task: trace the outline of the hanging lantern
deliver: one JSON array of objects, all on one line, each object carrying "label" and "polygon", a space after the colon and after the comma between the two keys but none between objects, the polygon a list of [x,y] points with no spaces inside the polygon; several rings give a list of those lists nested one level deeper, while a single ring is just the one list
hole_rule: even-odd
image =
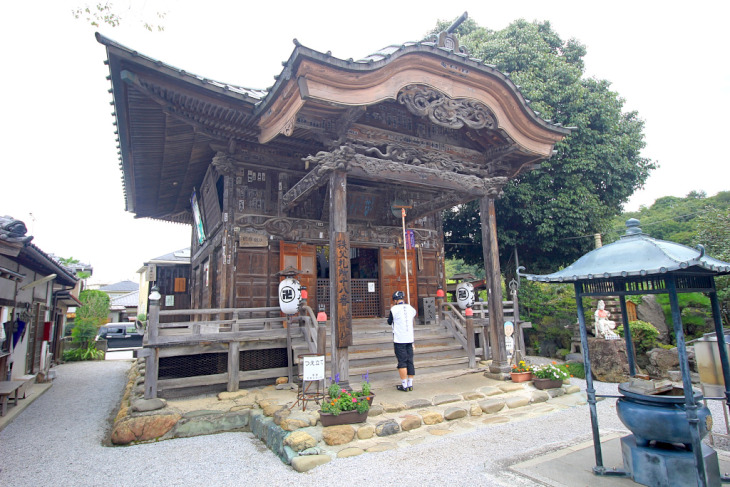
[{"label": "hanging lantern", "polygon": [[436,295],[437,297],[442,298],[446,295],[445,294],[443,288],[439,287],[437,290]]},{"label": "hanging lantern", "polygon": [[281,281],[278,288],[279,304],[281,310],[283,314],[292,315],[298,313],[301,297],[301,286],[298,280],[290,277]]},{"label": "hanging lantern", "polygon": [[462,310],[466,309],[474,304],[475,298],[474,289],[473,285],[469,282],[462,282],[457,285],[456,290],[457,303]]}]

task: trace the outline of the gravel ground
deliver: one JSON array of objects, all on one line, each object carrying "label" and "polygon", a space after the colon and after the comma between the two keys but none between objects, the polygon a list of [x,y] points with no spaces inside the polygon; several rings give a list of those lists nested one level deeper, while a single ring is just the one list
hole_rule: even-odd
[{"label": "gravel ground", "polygon": [[[436,441],[401,449],[336,460],[304,474],[295,473],[249,433],[229,433],[124,447],[105,447],[102,443],[124,387],[129,361],[71,363],[59,366],[53,387],[31,405],[0,433],[0,485],[45,486],[145,486],[212,485],[216,486],[265,485],[340,485],[366,482],[370,485],[420,486],[424,484],[529,486],[537,484],[507,470],[506,465],[531,458],[540,453],[591,438],[588,407],[573,408],[532,419],[480,428],[457,436],[448,436]],[[602,433],[626,430],[615,415],[615,400],[607,399],[598,403],[599,424]],[[595,383],[598,393],[611,394],[616,392],[616,384]],[[713,408],[715,423],[723,424],[720,408]],[[578,379],[570,380],[585,389],[585,382]]]}]

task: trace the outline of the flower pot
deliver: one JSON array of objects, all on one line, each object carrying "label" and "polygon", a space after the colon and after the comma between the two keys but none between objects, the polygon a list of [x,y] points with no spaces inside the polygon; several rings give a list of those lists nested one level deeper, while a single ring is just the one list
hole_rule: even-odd
[{"label": "flower pot", "polygon": [[344,411],[337,415],[329,413],[324,413],[320,411],[320,421],[323,427],[338,425],[358,423],[365,422],[368,415],[368,411],[359,414],[355,409],[351,411]]},{"label": "flower pot", "polygon": [[532,372],[527,371],[529,372],[511,372],[511,380],[514,382],[524,382],[532,380]]},{"label": "flower pot", "polygon": [[370,406],[372,406],[375,394],[372,391],[370,394],[366,396],[361,396],[363,397],[367,400]]},{"label": "flower pot", "polygon": [[542,390],[549,389],[558,388],[562,387],[563,381],[559,379],[533,378],[533,384],[537,389]]}]

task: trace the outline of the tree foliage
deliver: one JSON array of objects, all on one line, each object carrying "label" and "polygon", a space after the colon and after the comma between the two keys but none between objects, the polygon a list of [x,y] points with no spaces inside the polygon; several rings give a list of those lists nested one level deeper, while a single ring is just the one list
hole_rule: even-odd
[{"label": "tree foliage", "polygon": [[102,291],[96,290],[84,290],[79,294],[79,299],[83,306],[77,308],[75,322],[78,324],[80,320],[88,320],[97,327],[105,323],[109,312],[110,299],[108,295]]},{"label": "tree foliage", "polygon": [[151,17],[145,10],[147,5],[147,1],[143,2],[141,6],[135,4],[134,0],[120,0],[115,2],[110,1],[100,2],[93,4],[85,3],[76,8],[72,9],[72,14],[76,20],[82,20],[92,26],[98,28],[104,25],[111,27],[117,27],[129,19],[139,22],[145,30],[162,32],[165,28],[162,23],[167,13],[162,11],[156,11]]},{"label": "tree foliage", "polygon": [[723,236],[721,232],[723,211],[726,215],[730,207],[730,191],[721,192],[714,196],[708,197],[703,191],[692,191],[684,198],[668,196],[657,199],[650,207],[642,206],[637,212],[626,212],[614,218],[610,229],[604,235],[603,243],[609,243],[616,240],[626,232],[625,221],[630,218],[640,219],[642,231],[654,238],[666,240],[691,246],[699,244],[705,245],[709,255],[725,260],[721,255],[727,255],[723,253]]},{"label": "tree foliage", "polygon": [[[521,264],[533,272],[552,271],[573,261],[592,247],[592,238],[584,238],[605,229],[633,192],[644,184],[654,163],[639,154],[644,145],[643,123],[635,112],[622,112],[624,100],[611,89],[609,81],[583,77],[586,48],[574,38],[564,42],[548,22],[530,22],[517,20],[502,30],[494,31],[479,26],[471,20],[459,26],[460,42],[473,57],[477,57],[507,73],[541,117],[566,126],[576,127],[566,139],[555,146],[557,153],[537,170],[520,175],[505,188],[504,196],[496,204],[501,261],[503,268],[513,249],[517,249]],[[446,212],[444,221],[447,243],[474,242],[472,246],[447,244],[447,254],[470,263],[482,263],[480,222],[478,202],[471,202]],[[445,21],[436,30],[445,28]]]}]

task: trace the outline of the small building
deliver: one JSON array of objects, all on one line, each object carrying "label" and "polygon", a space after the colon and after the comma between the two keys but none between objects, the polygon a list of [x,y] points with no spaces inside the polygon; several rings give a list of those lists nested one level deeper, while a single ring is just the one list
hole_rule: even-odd
[{"label": "small building", "polygon": [[[190,248],[188,247],[155,258],[148,261],[137,271],[140,276],[138,309],[146,314],[148,306],[148,296],[152,287],[157,286],[161,294],[165,297],[160,304],[162,310],[189,309],[191,300],[189,291],[190,275]],[[172,317],[162,316],[161,322],[172,321]],[[182,317],[182,321],[186,321],[188,317]]]},{"label": "small building", "polygon": [[139,291],[135,291],[116,297],[110,300],[109,317],[108,315],[109,322],[125,322],[132,321],[136,318],[138,313]]},{"label": "small building", "polygon": [[58,351],[66,320],[66,312],[69,306],[80,306],[78,299],[79,281],[74,272],[59,263],[32,243],[33,236],[26,235],[27,231],[25,223],[8,216],[0,217],[0,323],[3,329],[0,337],[0,380],[12,379],[31,374],[45,373]]}]

